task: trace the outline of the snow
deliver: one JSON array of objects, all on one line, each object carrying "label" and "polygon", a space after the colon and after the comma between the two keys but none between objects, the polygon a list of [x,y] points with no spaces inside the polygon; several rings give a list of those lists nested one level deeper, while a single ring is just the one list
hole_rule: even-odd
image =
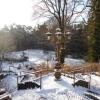
[{"label": "snow", "polygon": [[41,97],[39,96],[41,95],[37,94],[31,90],[26,91],[28,90],[23,91],[25,92],[21,91],[20,92],[15,95],[17,96],[14,96],[12,100],[34,100],[32,99],[36,100],[41,100],[39,98]]},{"label": "snow", "polygon": [[[100,95],[100,76],[91,75],[87,76],[89,75],[86,75],[84,76],[85,80],[89,82],[90,80],[90,85],[92,86],[90,86],[91,90],[92,91]],[[91,82],[90,79],[90,77],[91,78]]]},{"label": "snow", "polygon": [[[8,56],[6,57],[20,59],[22,57],[23,53],[24,52],[25,54],[25,55],[29,57],[29,62],[36,64],[46,63],[48,58],[49,60],[49,64],[51,64],[51,67],[55,62],[54,63],[55,56],[55,52],[51,51],[47,52],[49,53],[44,53],[43,50],[24,50],[26,51],[13,52],[11,53],[5,54]],[[81,59],[75,59],[69,58],[65,58],[65,64],[74,66],[75,65],[80,65],[85,63],[85,61]]]},{"label": "snow", "polygon": [[11,100],[33,100],[34,97],[34,100],[84,100],[84,98],[80,95],[74,92],[73,89],[74,89],[71,84],[68,84],[73,82],[73,81],[72,79],[64,77],[63,75],[61,79],[62,80],[56,81],[53,75],[51,75],[44,77],[42,80],[42,89],[28,90],[23,91],[21,90],[22,91],[17,91],[14,93],[13,94],[13,99]]},{"label": "snow", "polygon": [[16,90],[17,86],[16,82],[17,84],[17,80],[16,76],[12,75],[14,76],[11,75],[12,76],[7,75],[9,76],[6,76],[6,78],[2,79],[0,83],[0,87],[1,86],[0,88],[5,88],[7,91],[11,93],[12,92],[15,90]]},{"label": "snow", "polygon": [[[10,68],[10,71],[12,71],[19,75],[20,75],[20,73],[18,69],[17,69],[20,65],[22,69],[29,71],[29,67],[31,67],[31,66],[36,69],[39,67],[40,67],[41,64],[47,64],[47,59],[49,59],[48,63],[49,65],[49,67],[54,67],[56,62],[54,59],[55,59],[55,52],[51,51],[47,53],[44,53],[43,50],[25,50],[25,51],[13,52],[11,52],[5,55],[10,58],[11,58],[15,57],[13,58],[19,59],[23,54],[23,52],[24,52],[25,55],[29,57],[29,61],[13,63],[12,64],[6,61],[7,62],[3,62],[2,66],[2,70],[4,71],[8,71]],[[83,60],[69,58],[65,58],[65,64],[73,66],[76,65],[80,65],[85,63],[85,61]],[[24,67],[27,65],[28,65],[28,68]],[[13,66],[17,68],[13,68],[10,66]]]},{"label": "snow", "polygon": [[[87,93],[88,89],[81,87],[78,86],[77,88],[77,86],[75,87],[72,86],[73,82],[73,79],[68,77],[62,76],[60,80],[56,81],[58,80],[55,80],[55,78],[53,74],[49,74],[42,78],[42,89],[32,89],[16,91],[12,94],[12,100],[33,100],[34,97],[34,100],[89,100],[91,99],[87,99],[84,94]],[[100,81],[100,77],[94,75],[90,75],[94,78],[92,80],[93,82],[96,78],[98,84],[100,87],[100,83],[98,83]],[[100,95],[94,95],[95,97],[100,98]],[[88,77],[87,75],[84,75],[83,78]],[[100,93],[99,87],[98,89],[98,94],[99,93]],[[93,84],[94,83],[91,83],[91,88]],[[97,92],[97,91],[94,90],[94,92]],[[96,89],[97,89],[97,88],[93,88]]]},{"label": "snow", "polygon": [[81,65],[85,63],[85,61],[81,59],[75,59],[69,58],[65,58],[65,64],[73,66]]},{"label": "snow", "polygon": [[[60,88],[64,89],[66,87],[72,88],[72,86],[70,86],[68,82],[70,82],[70,84],[74,82],[73,81],[72,79],[65,78],[67,77],[62,76],[61,80],[57,81],[55,79],[54,75],[47,77],[46,79],[46,76],[43,80],[43,84],[46,84],[42,86],[44,87],[42,87],[42,88],[46,89],[44,88],[49,89],[55,89],[53,88],[58,89],[62,89]],[[50,83],[49,84],[48,86],[48,79]]]},{"label": "snow", "polygon": [[[9,66],[13,66],[17,68],[10,67],[10,71],[11,71],[17,74],[15,75],[14,74],[9,75],[4,78],[0,83],[0,86],[6,88],[7,91],[11,93],[12,97],[12,100],[87,100],[87,98],[85,98],[84,93],[87,92],[88,89],[81,87],[73,87],[72,85],[74,80],[71,78],[67,77],[67,75],[65,76],[62,75],[61,80],[57,81],[55,80],[54,73],[52,73],[43,77],[42,78],[42,89],[35,89],[21,90],[19,91],[15,88],[17,88],[17,77],[16,75],[21,75],[20,74],[26,75],[26,72],[21,72],[22,70],[29,71],[25,66],[26,64],[31,65],[34,67],[38,67],[38,65],[45,63],[47,63],[47,61],[45,60],[49,59],[50,61],[48,62],[51,66],[55,64],[56,62],[54,60],[55,56],[53,55],[56,53],[52,52],[47,53],[49,54],[44,54],[42,50],[28,50],[24,51],[29,58],[29,61],[21,63],[16,63],[11,64],[7,62],[3,62],[2,66],[2,70],[5,71],[9,71]],[[99,94],[100,94],[100,78],[99,76],[91,75],[91,90]],[[65,64],[69,65],[74,66],[80,65],[85,63],[85,61],[81,59],[79,59],[65,58]],[[76,74],[75,77],[76,77],[76,81],[80,80],[84,80],[89,81],[89,77],[88,75]],[[31,75],[28,75],[27,79],[23,80],[24,82],[26,81],[30,81],[34,80],[35,76],[30,74]],[[12,53],[14,57],[21,57],[23,51],[19,51],[21,52],[14,52]],[[22,69],[18,69],[18,66],[21,64]],[[39,84],[39,79],[38,82]]]}]

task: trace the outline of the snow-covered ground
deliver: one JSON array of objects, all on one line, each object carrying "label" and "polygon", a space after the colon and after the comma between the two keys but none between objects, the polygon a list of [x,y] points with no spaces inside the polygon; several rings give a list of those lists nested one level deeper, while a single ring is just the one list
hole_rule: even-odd
[{"label": "snow-covered ground", "polygon": [[[57,81],[56,79],[55,81],[55,78],[53,74],[50,74],[42,78],[42,89],[35,89],[19,90],[21,91],[16,90],[15,92],[11,93],[12,97],[12,100],[92,100],[85,97],[87,96],[83,95],[87,92],[88,89],[81,87],[74,87],[72,86],[73,82],[73,79],[72,79],[68,77],[63,76],[62,75],[61,80]],[[100,77],[93,75],[92,76],[93,81],[92,79],[93,82],[94,80],[95,79],[97,79],[96,84],[97,82],[99,88],[100,85],[99,83],[100,81]],[[97,89],[94,85],[95,82],[91,83],[91,87],[94,86],[94,90],[94,91],[92,92],[96,92],[100,94],[100,89],[98,88],[98,92],[96,91],[95,90],[96,89]],[[15,81],[14,81],[15,83],[14,83],[10,80],[10,84],[13,84],[12,86],[16,86],[15,84],[17,82]],[[100,100],[100,95],[98,96],[97,96]],[[85,78],[86,78],[86,76],[82,76]]]},{"label": "snow-covered ground", "polygon": [[[37,64],[37,65],[42,63],[46,63],[48,58],[49,60],[49,64],[51,64],[51,67],[55,62],[54,63],[55,56],[55,52],[51,51],[47,52],[49,53],[44,53],[43,50],[24,50],[26,51],[13,52],[11,53],[6,54],[6,57],[9,58],[20,59],[22,57],[23,53],[24,52],[25,56],[28,56],[29,60],[30,61],[25,63],[32,64]],[[65,58],[65,64],[75,66],[73,65],[78,65],[83,64],[86,62],[84,60],[80,59]]]},{"label": "snow-covered ground", "polygon": [[[56,62],[55,62],[54,58],[55,60],[55,53],[53,51],[47,52],[49,53],[44,53],[43,50],[24,50],[26,51],[12,52],[7,54],[6,53],[6,57],[10,58],[14,58],[19,59],[21,56],[22,58],[23,52],[24,52],[25,55],[28,56],[29,60],[24,62],[16,62],[10,63],[6,61],[7,62],[3,62],[2,66],[2,70],[4,71],[8,71],[8,70],[12,71],[16,74],[20,75],[20,72],[22,73],[21,74],[24,74],[24,72],[21,72],[22,71],[21,68],[22,69],[26,71],[30,71],[29,69],[31,66],[34,70],[35,69],[39,68],[41,64],[47,64],[47,59],[49,59],[48,63],[49,65],[49,67],[54,67]],[[84,64],[85,62],[84,60],[80,59],[65,58],[65,64],[73,66]],[[20,69],[18,69],[20,65],[21,69],[19,70]],[[25,67],[28,65],[28,68]],[[12,68],[15,67],[17,68]]]},{"label": "snow-covered ground", "polygon": [[[17,78],[16,76],[12,74],[5,77],[0,83],[1,83],[0,85],[3,89],[3,87],[7,89],[6,90],[12,95],[12,100],[92,100],[88,98],[86,98],[85,93],[87,93],[88,89],[81,87],[77,86],[73,87],[72,85],[74,81],[72,78],[67,77],[67,75],[65,76],[62,75],[61,79],[57,81],[56,79],[55,81],[54,73],[51,73],[43,77],[42,78],[42,88],[40,89],[33,89],[21,90],[17,90]],[[95,95],[94,93],[94,96],[97,96],[98,100],[100,99],[100,78],[99,76],[91,75],[91,89],[89,89],[99,95]],[[81,80],[79,79],[84,80],[82,79],[89,81],[88,79],[88,75],[83,75],[85,76],[77,77],[76,81]],[[31,78],[26,81],[32,81],[32,79]],[[80,76],[80,73],[79,75],[77,74],[76,76]],[[36,81],[39,83],[40,81],[41,80]],[[2,87],[1,85],[2,83]]]},{"label": "snow-covered ground", "polygon": [[[85,98],[83,96],[84,91],[80,90],[80,87],[79,89],[77,88],[73,88],[73,86],[71,84],[73,83],[73,79],[67,78],[69,77],[62,76],[61,80],[57,81],[55,79],[53,75],[51,74],[47,76],[45,76],[42,80],[42,89],[24,90],[16,91],[13,93],[12,94],[13,100],[34,100],[32,99],[37,100],[84,100]],[[86,89],[82,89],[85,90],[86,92]],[[78,93],[81,92],[80,94]]]},{"label": "snow-covered ground", "polygon": [[[43,50],[26,50],[26,51],[13,52],[11,53],[6,54],[7,57],[10,58],[14,58],[18,59],[22,57],[23,53],[24,52],[25,55],[28,56],[29,60],[24,62],[18,62],[14,63],[16,62],[12,63],[12,64],[6,61],[7,62],[3,62],[2,66],[2,70],[5,71],[9,70],[10,68],[10,70],[15,72],[15,73],[19,75],[20,73],[18,69],[15,69],[18,68],[20,65],[22,69],[27,70],[31,67],[35,68],[35,69],[39,67],[40,67],[41,64],[47,64],[47,59],[49,59],[48,63],[49,65],[49,67],[54,67],[56,62],[55,62],[54,58],[55,60],[55,53],[53,51],[47,52],[49,53],[44,53]],[[65,64],[73,66],[84,64],[86,62],[84,60],[80,59],[65,58]],[[24,67],[28,65],[28,68]],[[12,66],[16,67],[16,68],[12,68]]]},{"label": "snow-covered ground", "polygon": [[[3,79],[1,80],[0,84],[0,88],[6,88],[6,89],[12,96],[12,100],[91,100],[85,97],[87,96],[83,95],[87,92],[88,89],[81,87],[73,87],[72,85],[74,80],[73,79],[66,76],[62,76],[61,79],[62,80],[56,81],[53,74],[55,73],[51,73],[48,75],[43,77],[42,80],[42,89],[32,89],[22,90],[18,91],[17,88],[17,76],[15,75],[20,75],[21,69],[14,68],[10,68],[11,71],[17,74],[12,74],[7,76]],[[17,67],[21,64],[22,67],[23,65],[24,70],[28,71],[26,70],[28,69],[24,68],[25,63],[26,64],[31,64],[35,66],[37,65],[37,66],[42,63],[47,63],[46,60],[49,59],[49,64],[51,64],[51,65],[55,63],[54,58],[55,58],[54,53],[55,52],[49,52],[48,54],[44,54],[42,50],[27,50],[25,51],[24,51],[29,58],[29,61],[27,62],[22,63],[17,63],[9,64],[8,62],[4,62],[2,65],[2,70],[5,71],[9,71],[9,66],[12,66]],[[91,90],[94,92],[99,93],[98,98],[100,98],[100,78],[99,76],[91,75],[90,74],[91,78]],[[65,58],[65,63],[72,66],[77,65],[84,64],[85,62],[84,60],[80,60],[69,58]],[[76,81],[81,80],[79,79],[89,81],[89,77],[88,75],[84,75],[78,74],[76,76]],[[21,57],[23,51],[19,51],[21,52],[13,52],[13,56],[16,57],[18,56],[20,59],[20,55]],[[34,80],[34,77],[36,76],[31,76],[30,74],[30,76],[27,80],[27,81],[32,80],[30,81]],[[22,72],[21,74],[25,74],[27,73]]]}]

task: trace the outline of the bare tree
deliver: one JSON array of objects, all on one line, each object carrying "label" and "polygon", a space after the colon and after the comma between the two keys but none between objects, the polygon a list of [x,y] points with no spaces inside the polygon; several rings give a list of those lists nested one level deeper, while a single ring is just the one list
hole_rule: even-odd
[{"label": "bare tree", "polygon": [[42,16],[42,17],[51,18],[51,17],[55,18],[58,24],[59,28],[60,28],[62,33],[63,33],[61,41],[61,44],[60,44],[63,49],[61,49],[60,56],[61,60],[60,58],[61,61],[59,62],[62,64],[64,63],[65,53],[65,34],[69,28],[69,25],[77,20],[77,17],[80,21],[80,16],[81,16],[83,20],[83,15],[87,14],[86,13],[86,9],[88,2],[88,0],[41,0],[39,4],[38,2],[38,5],[34,6],[34,10],[39,12],[34,12],[34,14],[36,18]]},{"label": "bare tree", "polygon": [[81,16],[83,20],[83,17],[86,13],[86,9],[88,2],[88,0],[41,0],[39,4],[38,2],[38,5],[35,5],[34,8],[35,12],[34,13],[35,17],[41,17],[39,16],[46,17],[53,17],[57,20],[59,28],[61,28],[62,33],[65,33],[66,32],[66,28],[68,28],[69,24],[73,23],[78,18]]}]

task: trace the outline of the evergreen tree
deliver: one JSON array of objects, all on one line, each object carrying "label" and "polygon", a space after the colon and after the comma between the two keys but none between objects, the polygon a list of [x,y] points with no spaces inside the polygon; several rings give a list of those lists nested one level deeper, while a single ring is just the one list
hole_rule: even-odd
[{"label": "evergreen tree", "polygon": [[89,41],[89,51],[88,49],[89,53],[88,51],[88,57],[89,61],[94,62],[98,62],[100,58],[100,0],[91,0],[91,8],[90,12],[89,25],[88,29],[89,35],[88,37]]}]

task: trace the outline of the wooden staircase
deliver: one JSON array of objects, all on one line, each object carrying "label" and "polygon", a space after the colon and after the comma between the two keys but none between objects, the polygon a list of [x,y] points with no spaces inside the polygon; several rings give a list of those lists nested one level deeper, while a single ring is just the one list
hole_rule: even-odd
[{"label": "wooden staircase", "polygon": [[5,89],[0,89],[0,100],[12,100],[11,97],[11,95],[7,93]]}]

